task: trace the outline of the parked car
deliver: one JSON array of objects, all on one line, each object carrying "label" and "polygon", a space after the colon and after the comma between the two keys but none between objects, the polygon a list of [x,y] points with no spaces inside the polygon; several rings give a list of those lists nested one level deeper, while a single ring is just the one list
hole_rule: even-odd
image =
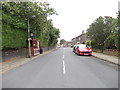
[{"label": "parked car", "polygon": [[59,46],[58,44],[57,48],[61,48],[60,44]]},{"label": "parked car", "polygon": [[76,53],[76,49],[77,45],[74,45],[73,48],[73,52]]},{"label": "parked car", "polygon": [[73,48],[73,45],[69,46],[72,48]]},{"label": "parked car", "polygon": [[79,55],[92,55],[92,49],[88,46],[84,44],[80,44],[78,45],[74,45],[73,50],[73,52]]}]

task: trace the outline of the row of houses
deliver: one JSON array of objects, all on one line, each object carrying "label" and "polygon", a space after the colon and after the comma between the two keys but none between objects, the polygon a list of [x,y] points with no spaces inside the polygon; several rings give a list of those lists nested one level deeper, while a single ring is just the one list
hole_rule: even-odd
[{"label": "row of houses", "polygon": [[68,41],[64,42],[64,46],[71,47],[69,46],[74,45],[78,42],[81,44],[85,44],[86,41],[90,41],[90,40],[87,35],[86,32],[85,34],[83,30],[82,33],[82,34],[74,38],[70,41]]},{"label": "row of houses", "polygon": [[72,39],[71,42],[72,45],[76,44],[78,42],[81,44],[85,44],[85,42],[90,40],[87,35],[86,32],[85,34],[83,30],[82,34]]}]

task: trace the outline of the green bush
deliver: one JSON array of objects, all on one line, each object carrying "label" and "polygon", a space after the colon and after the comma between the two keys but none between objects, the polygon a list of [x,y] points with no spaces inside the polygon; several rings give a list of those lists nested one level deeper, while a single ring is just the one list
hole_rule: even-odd
[{"label": "green bush", "polygon": [[91,46],[92,41],[86,41],[85,44],[89,46]]},{"label": "green bush", "polygon": [[2,49],[6,49],[13,48],[17,49],[18,48],[22,48],[27,46],[27,32],[25,32],[25,31],[13,28],[8,25],[3,25],[2,30]]},{"label": "green bush", "polygon": [[105,40],[104,44],[105,42],[105,48],[110,49],[116,49],[115,43],[115,39],[111,36],[110,36]]},{"label": "green bush", "polygon": [[42,3],[36,2],[18,2],[20,3],[12,2],[4,2],[2,5],[2,49],[16,49],[20,48],[27,47],[27,36],[28,22],[29,20],[29,29],[34,33],[34,37],[36,40],[40,40],[41,44],[42,47],[46,47],[55,46],[56,43],[57,45],[57,40],[59,37],[59,29],[58,29],[54,27],[53,26],[52,20],[48,20],[48,18],[47,17],[54,14],[57,14],[55,10],[52,7],[51,9],[47,3],[40,4]]}]

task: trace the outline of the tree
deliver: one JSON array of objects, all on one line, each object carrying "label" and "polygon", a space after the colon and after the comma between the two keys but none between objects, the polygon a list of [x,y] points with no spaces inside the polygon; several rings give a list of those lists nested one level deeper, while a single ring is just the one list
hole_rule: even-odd
[{"label": "tree", "polygon": [[117,37],[118,39],[116,28],[118,20],[119,19],[113,19],[111,25],[112,29],[111,27],[111,32],[107,38],[106,39],[104,43],[105,43],[105,48],[110,49],[116,49],[117,47]]},{"label": "tree", "polygon": [[99,49],[103,51],[105,48],[105,41],[109,36],[111,33],[113,29],[113,21],[114,19],[113,18],[108,16],[102,17],[101,16],[95,20],[90,26],[87,30],[87,34],[91,39],[93,42],[93,44],[92,44],[94,48],[95,48]]},{"label": "tree", "polygon": [[2,5],[2,22],[3,28],[2,32],[3,38],[2,36],[3,47],[2,47],[3,49],[16,48],[20,48],[27,47],[27,45],[26,41],[28,37],[27,35],[28,23],[28,19],[30,23],[30,32],[31,30],[34,34],[34,38],[36,39],[39,39],[41,42],[41,46],[46,47],[51,46],[55,46],[56,42],[57,44],[57,40],[59,37],[59,29],[55,28],[52,23],[52,20],[48,19],[49,16],[55,14],[57,14],[55,10],[49,6],[49,4],[45,2],[41,3],[43,2],[3,2]]},{"label": "tree", "polygon": [[[120,54],[120,11],[118,11],[118,17],[117,30],[117,37],[116,42],[119,53]],[[120,58],[120,55],[117,56],[119,56]]]},{"label": "tree", "polygon": [[89,46],[91,46],[92,45],[92,41],[86,41],[85,44]]},{"label": "tree", "polygon": [[65,44],[63,43],[67,41],[63,39],[62,39],[60,41],[60,45]]}]

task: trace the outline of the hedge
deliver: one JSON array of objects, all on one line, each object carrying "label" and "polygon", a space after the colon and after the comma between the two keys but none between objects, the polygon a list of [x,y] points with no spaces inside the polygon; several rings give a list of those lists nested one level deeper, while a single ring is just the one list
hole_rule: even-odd
[{"label": "hedge", "polygon": [[23,30],[14,28],[9,25],[3,25],[2,28],[2,49],[7,49],[11,48],[12,50],[12,48],[16,49],[26,47],[27,45],[27,32]]}]

